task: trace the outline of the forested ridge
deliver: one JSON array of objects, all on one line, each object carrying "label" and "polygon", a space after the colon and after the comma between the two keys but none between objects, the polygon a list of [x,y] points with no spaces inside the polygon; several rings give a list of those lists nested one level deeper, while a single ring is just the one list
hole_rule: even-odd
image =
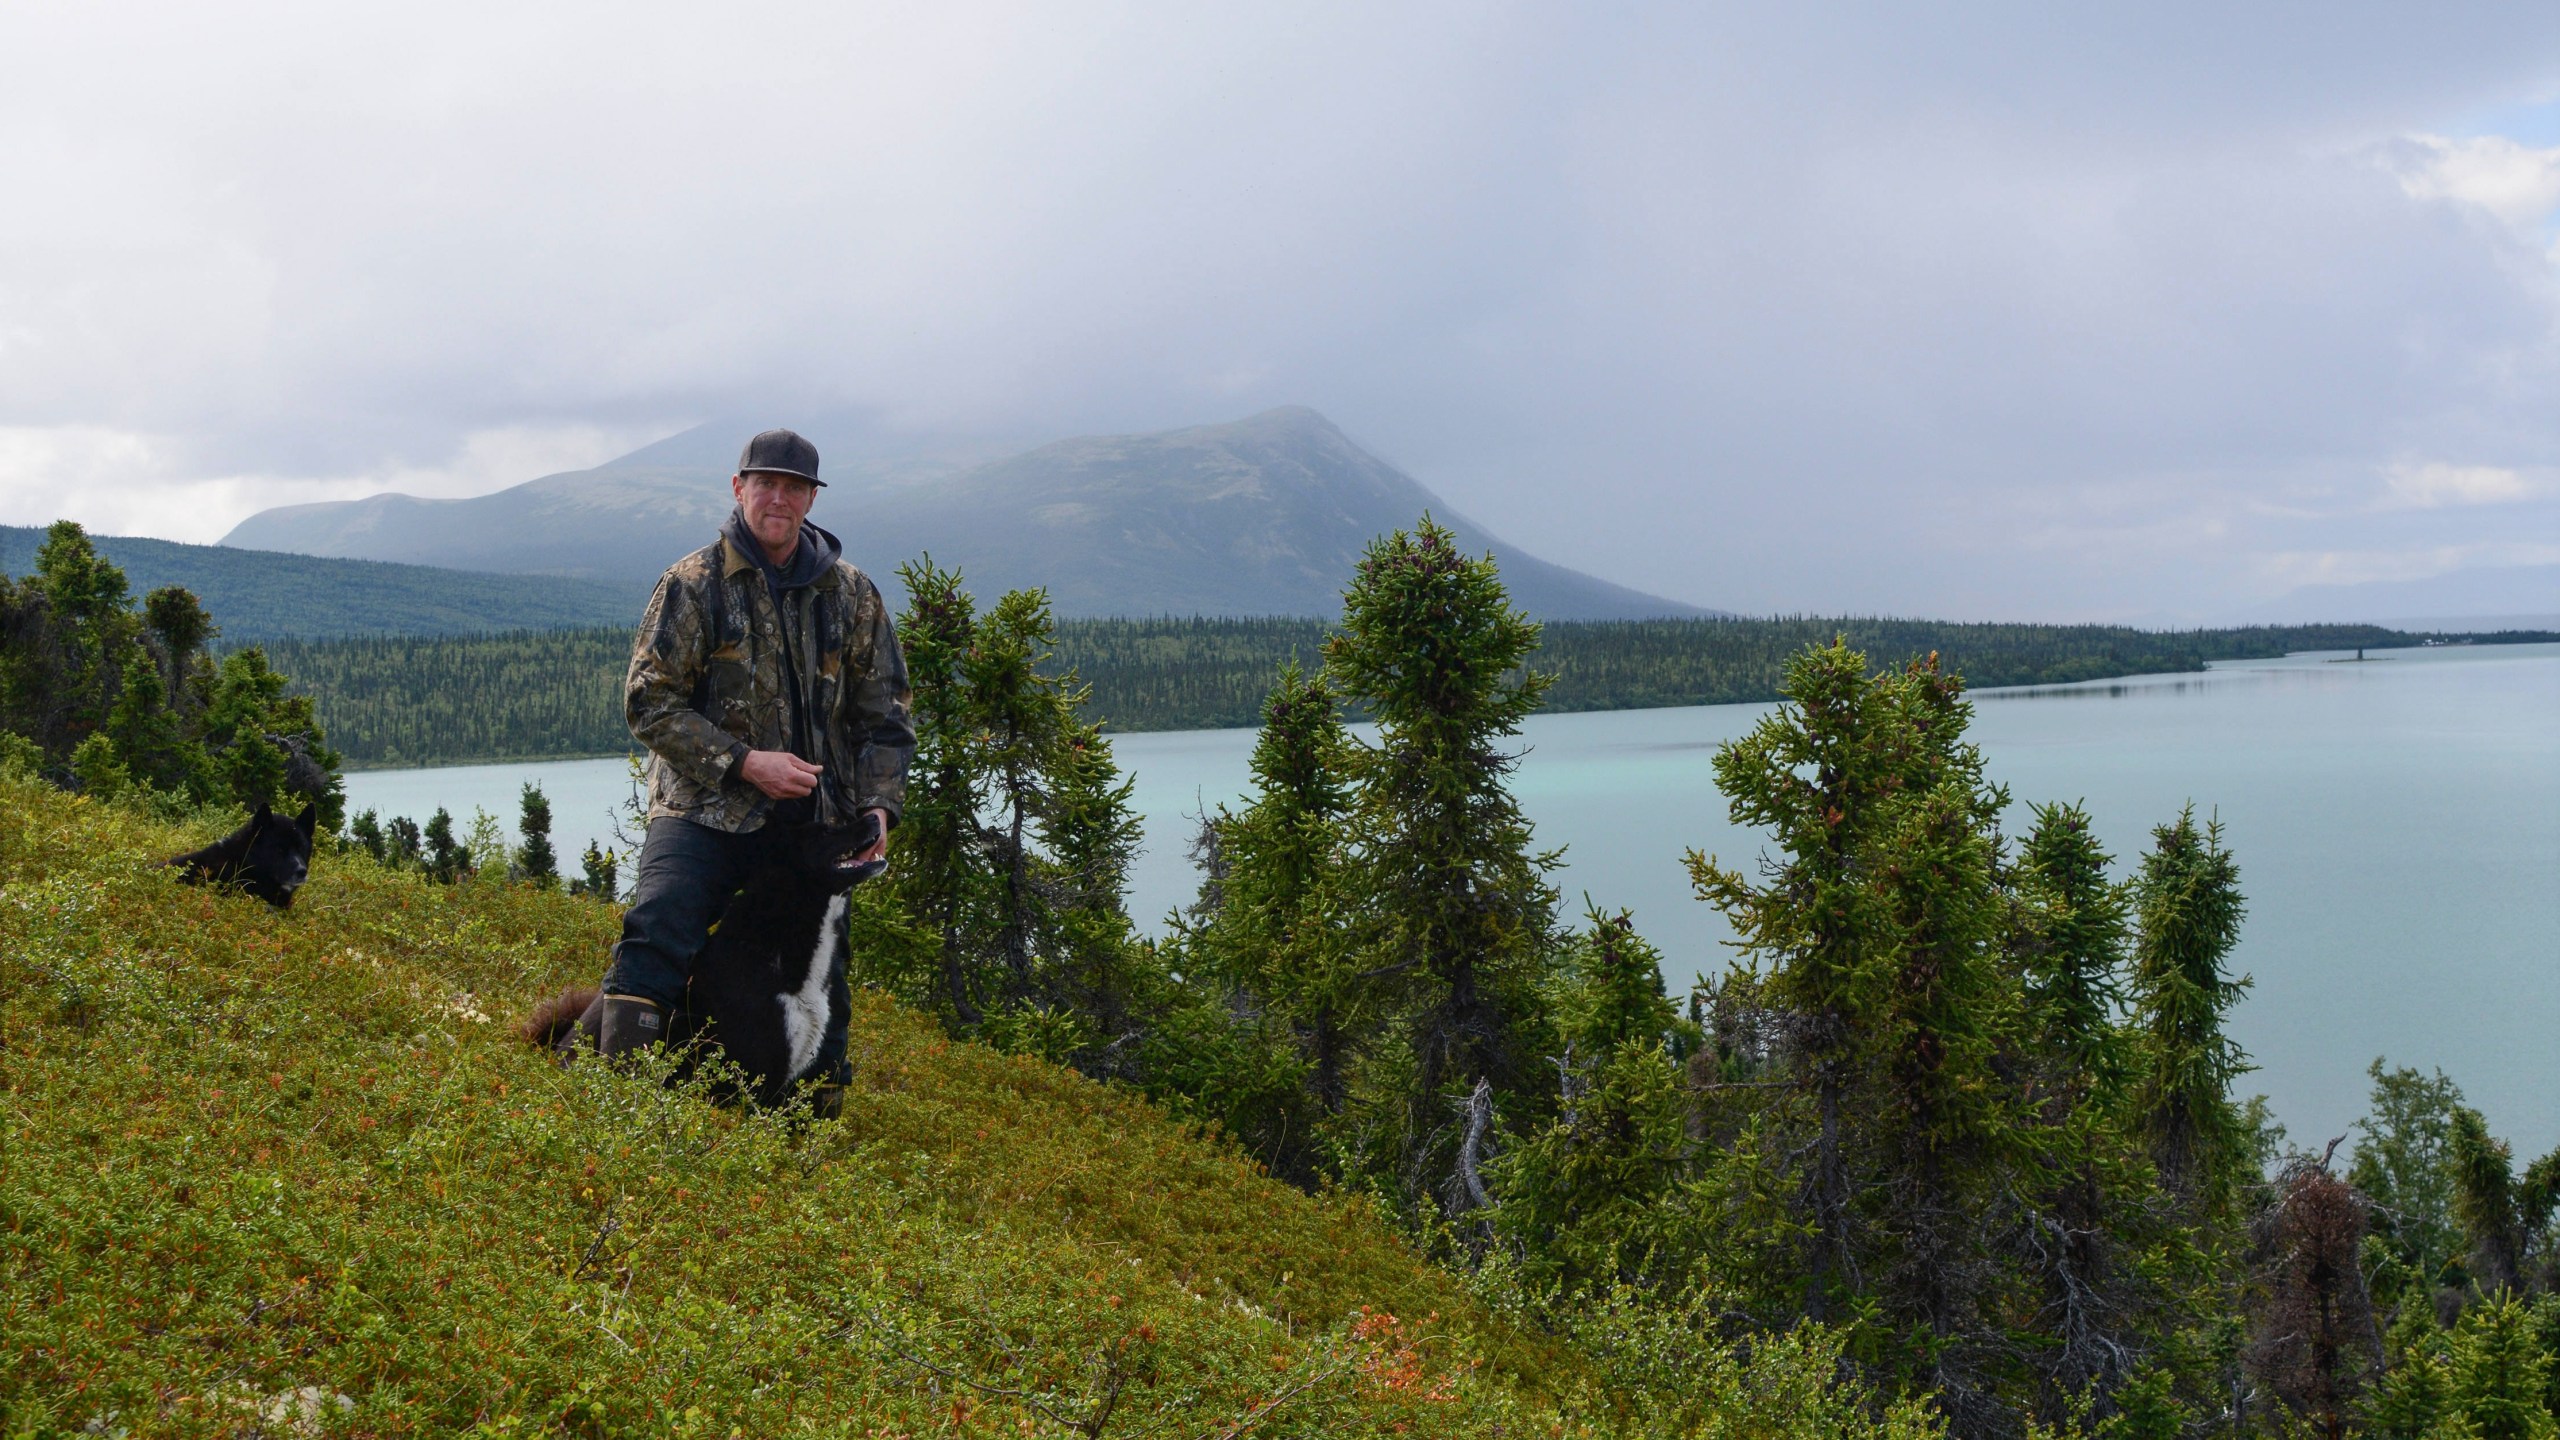
[{"label": "forested ridge", "polygon": [[[552,575],[487,573],[417,565],[182,543],[135,536],[92,536],[91,548],[126,574],[136,592],[183,587],[222,622],[217,648],[236,649],[289,636],[307,638],[360,635],[467,634],[612,623],[634,614],[639,597],[628,587]],[[36,571],[48,531],[0,525],[0,573],[23,577]]]},{"label": "forested ridge", "polygon": [[275,664],[293,677],[296,693],[311,696],[331,734],[358,737],[352,750],[340,747],[350,766],[377,767],[625,753],[633,745],[623,718],[622,683],[633,637],[627,628],[523,631],[477,637],[397,636],[311,642],[279,641],[266,647]]},{"label": "forested ridge", "polygon": [[[1839,637],[1877,657],[1935,653],[1979,688],[2200,670],[2211,660],[2278,656],[2300,650],[2416,645],[2437,638],[2360,625],[2147,632],[2126,627],[1933,622],[1865,617],[1547,623],[1528,663],[1553,676],[1538,709],[1549,712],[1768,701],[1776,697],[1789,656]],[[632,635],[626,627],[471,636],[399,636],[272,643],[267,651],[317,711],[349,764],[370,767],[619,754],[629,748],[619,693]],[[1111,733],[1256,725],[1278,668],[1292,656],[1312,664],[1333,626],[1296,618],[1059,620],[1048,670],[1074,673],[1091,690],[1087,708]]]}]

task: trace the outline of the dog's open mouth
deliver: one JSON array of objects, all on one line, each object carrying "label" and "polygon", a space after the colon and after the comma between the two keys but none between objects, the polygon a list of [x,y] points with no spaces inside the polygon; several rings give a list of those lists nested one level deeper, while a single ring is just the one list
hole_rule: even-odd
[{"label": "dog's open mouth", "polygon": [[841,828],[810,828],[801,834],[799,860],[803,873],[833,887],[846,888],[877,876],[886,866],[885,856],[861,858],[880,844],[882,827],[876,815],[866,813],[855,825]]}]

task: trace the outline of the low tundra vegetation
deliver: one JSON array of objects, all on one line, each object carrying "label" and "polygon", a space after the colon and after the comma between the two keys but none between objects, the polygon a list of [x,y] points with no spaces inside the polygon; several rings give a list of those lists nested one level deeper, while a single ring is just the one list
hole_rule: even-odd
[{"label": "low tundra vegetation", "polygon": [[151,862],[228,828],[222,813],[186,821],[0,774],[0,1381],[0,1434],[1199,1435],[1927,1434],[1933,1425],[1910,1406],[1876,1419],[1836,1382],[1836,1343],[1811,1329],[1747,1358],[1669,1331],[1654,1310],[1592,1311],[1571,1335],[1543,1336],[1415,1256],[1359,1197],[1301,1193],[1128,1089],[960,1040],[876,995],[859,999],[852,1025],[858,1084],[841,1122],[719,1108],[654,1076],[548,1063],[513,1036],[509,1022],[552,986],[592,978],[618,926],[614,908],[492,875],[445,886],[327,845],[295,911],[180,885]]}]

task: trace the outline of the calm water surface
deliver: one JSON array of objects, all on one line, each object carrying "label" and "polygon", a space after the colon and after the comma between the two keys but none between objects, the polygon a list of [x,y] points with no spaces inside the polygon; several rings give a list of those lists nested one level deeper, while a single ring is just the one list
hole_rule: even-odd
[{"label": "calm water surface", "polygon": [[[2370,1059],[2444,1068],[2522,1153],[2542,1154],[2560,1134],[2560,866],[2560,645],[2376,652],[2362,665],[2324,654],[2221,665],[2207,673],[1978,693],[1974,737],[2013,798],[2012,830],[2024,832],[2027,801],[2081,800],[2123,872],[2161,824],[2190,802],[2223,822],[2250,906],[2235,964],[2256,981],[2231,1023],[2260,1069],[2241,1085],[2268,1094],[2298,1141],[2319,1144],[2362,1113]],[[1712,781],[1714,747],[1747,731],[1768,706],[1721,706],[1533,717],[1514,786],[1543,844],[1566,849],[1556,882],[1576,915],[1584,899],[1627,910],[1662,950],[1674,990],[1727,962],[1729,929],[1690,893],[1681,855],[1693,846],[1740,865],[1760,853],[1759,838],[1731,824]],[[1199,810],[1244,797],[1252,731],[1198,731],[1117,736],[1114,750],[1134,779],[1147,842],[1132,879],[1132,913],[1158,917],[1188,900],[1196,883],[1185,853]],[[628,790],[621,760],[358,773],[347,777],[351,808],[412,815],[486,808],[512,824],[519,786],[538,779],[551,799],[564,866],[609,823]]]}]

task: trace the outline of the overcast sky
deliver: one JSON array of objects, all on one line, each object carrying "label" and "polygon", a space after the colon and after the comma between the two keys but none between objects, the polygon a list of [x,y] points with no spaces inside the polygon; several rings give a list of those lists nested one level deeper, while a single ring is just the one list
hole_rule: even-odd
[{"label": "overcast sky", "polygon": [[465,495],[593,463],[706,417],[868,407],[893,426],[1051,434],[1173,427],[1302,402],[1528,550],[1659,593],[1726,608],[2135,619],[2217,616],[2297,586],[2560,560],[2560,4],[2291,3],[1855,5],[862,5],[128,5],[17,0],[0,10],[0,520],[209,541],[259,507],[375,492]]}]

